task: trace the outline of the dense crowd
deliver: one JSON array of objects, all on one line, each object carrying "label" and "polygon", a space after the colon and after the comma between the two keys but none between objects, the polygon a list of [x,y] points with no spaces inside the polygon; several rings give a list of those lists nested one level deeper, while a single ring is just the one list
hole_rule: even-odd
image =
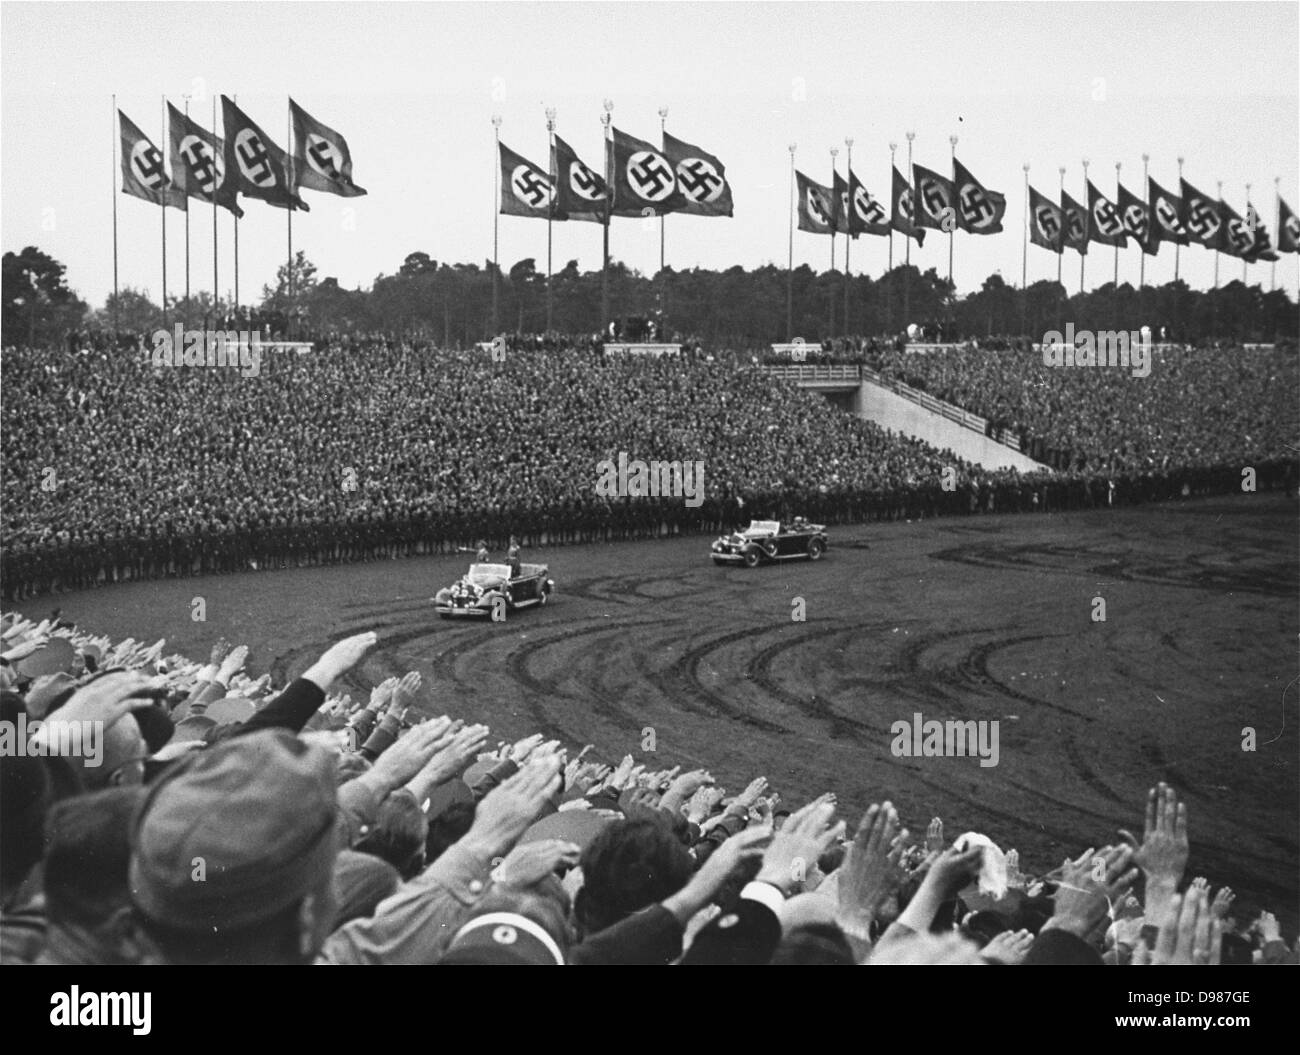
[{"label": "dense crowd", "polygon": [[1154,466],[1170,470],[1212,465],[1253,465],[1291,456],[1300,423],[1300,361],[1293,347],[1271,351],[1213,350],[1174,345],[1152,347],[1149,377],[1134,376],[1130,368],[1045,367],[1041,347],[1024,344],[993,353],[973,346],[911,354],[886,348],[870,364],[888,375],[987,418],[996,429],[1007,428],[1020,437],[1023,449],[1038,460],[1086,471],[1128,471]]},{"label": "dense crowd", "polygon": [[[1024,356],[950,353],[906,357],[881,351],[882,366],[963,405],[1084,453],[1055,475],[991,472],[832,408],[821,397],[771,378],[743,357],[606,358],[597,344],[554,351],[438,351],[416,341],[375,338],[329,343],[308,354],[267,351],[254,376],[236,367],[155,367],[147,348],[7,349],[3,357],[4,589],[7,598],[126,579],[380,558],[457,549],[483,537],[499,548],[513,534],[530,546],[718,531],[753,517],[798,515],[829,524],[974,512],[1055,511],[1236,489],[1242,464],[1256,468],[1259,488],[1293,486],[1294,464],[1285,446],[1295,434],[1296,362],[1269,357],[1169,355],[1142,381],[1098,371],[1034,371]],[[703,463],[704,493],[698,506],[674,497],[601,497],[597,464],[625,453],[629,460]]]},{"label": "dense crowd", "polygon": [[286,687],[244,673],[248,649],[217,642],[205,664],[165,653],[165,643],[114,642],[53,619],[37,624],[11,613],[0,620],[0,735],[10,739],[0,758],[0,961],[13,964],[306,963],[337,964],[1148,964],[1296,963],[1296,950],[1270,912],[1242,913],[1231,890],[1185,874],[1195,819],[1170,785],[1151,789],[1140,835],[1121,830],[1101,849],[1060,848],[1072,856],[1057,868],[1024,861],[990,837],[917,812],[924,804],[883,801],[844,818],[832,791],[806,803],[786,803],[761,775],[741,789],[723,789],[705,770],[664,769],[533,736],[501,743],[472,716],[428,716],[418,673],[387,679],[356,702],[337,688],[376,643],[374,632],[339,641]]}]

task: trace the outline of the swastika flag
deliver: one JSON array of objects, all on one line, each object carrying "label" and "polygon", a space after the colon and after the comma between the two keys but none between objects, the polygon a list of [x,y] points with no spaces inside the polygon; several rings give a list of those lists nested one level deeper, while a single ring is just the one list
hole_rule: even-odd
[{"label": "swastika flag", "polygon": [[1181,223],[1182,203],[1181,199],[1167,191],[1154,180],[1149,179],[1148,208],[1151,237],[1153,241],[1166,241],[1181,245],[1187,245],[1189,241],[1187,234]]},{"label": "swastika flag", "polygon": [[238,193],[260,200],[279,208],[308,210],[307,204],[295,193],[289,156],[225,95],[221,98],[225,139],[225,168],[233,177]]},{"label": "swastika flag", "polygon": [[1114,203],[1101,194],[1090,180],[1087,185],[1089,225],[1088,237],[1091,241],[1110,246],[1123,247],[1127,246],[1127,237],[1122,219]]},{"label": "swastika flag", "polygon": [[953,158],[953,180],[955,187],[959,229],[973,234],[987,235],[1003,231],[1002,220],[1006,210],[1006,200],[1002,193],[986,189],[963,165]]},{"label": "swastika flag", "polygon": [[165,171],[163,155],[152,142],[126,115],[119,110],[121,149],[122,192],[160,206],[186,210],[186,197],[184,191],[174,183]]},{"label": "swastika flag", "polygon": [[1087,255],[1087,249],[1089,225],[1087,210],[1062,191],[1061,196],[1061,207],[1064,225],[1063,236],[1063,247],[1075,249],[1080,255]]},{"label": "swastika flag", "polygon": [[[546,219],[549,211],[555,209],[555,195],[552,181],[548,173],[501,143],[499,149],[501,174],[500,193],[500,212],[504,214]],[[563,219],[563,215],[556,211],[552,213],[552,219]]]},{"label": "swastika flag", "polygon": [[339,134],[315,119],[291,99],[289,99],[294,135],[294,155],[293,176],[297,187],[348,197],[366,195],[366,191],[354,183],[352,177],[352,161],[346,140]]},{"label": "swastika flag", "polygon": [[244,212],[238,204],[233,176],[226,167],[223,141],[216,135],[204,129],[173,105],[168,103],[171,170],[176,183],[187,196],[211,204],[215,191],[217,204],[231,212],[235,217],[242,217]]},{"label": "swastika flag", "polygon": [[630,136],[614,127],[611,142],[614,201],[612,216],[631,217],[650,216],[681,211],[686,202],[674,165],[664,153],[650,144]]},{"label": "swastika flag", "polygon": [[892,171],[891,213],[890,226],[906,236],[915,238],[919,245],[923,245],[925,232],[916,226],[915,215],[914,193],[911,185],[898,170],[895,166]]},{"label": "swastika flag", "polygon": [[1259,261],[1275,262],[1278,258],[1273,246],[1265,224],[1252,203],[1248,202],[1247,209],[1246,224],[1253,233],[1254,244],[1245,258],[1251,263]]},{"label": "swastika flag", "polygon": [[604,179],[578,158],[575,151],[559,136],[554,135],[554,151],[557,199],[557,213],[570,220],[603,223],[605,218],[604,214],[609,198],[609,188]]},{"label": "swastika flag", "polygon": [[678,189],[686,202],[677,211],[693,215],[731,217],[733,213],[732,190],[726,178],[725,167],[714,155],[672,136],[665,131],[663,135],[663,152],[674,168]]},{"label": "swastika flag", "polygon": [[1218,204],[1221,223],[1219,248],[1224,252],[1235,257],[1249,259],[1254,255],[1256,242],[1254,229],[1233,209],[1220,199]]},{"label": "swastika flag", "polygon": [[1284,200],[1278,196],[1278,211],[1277,250],[1284,253],[1300,252],[1300,219]]},{"label": "swastika flag", "polygon": [[834,224],[831,189],[813,181],[800,172],[796,171],[798,229],[819,234],[834,234]]},{"label": "swastika flag", "polygon": [[864,234],[887,236],[890,230],[889,214],[884,205],[870,195],[862,185],[854,172],[849,170],[849,217],[850,233],[855,237],[859,234]]},{"label": "swastika flag", "polygon": [[958,227],[958,218],[955,200],[955,189],[952,181],[920,165],[913,165],[915,224],[919,227],[937,229],[952,232]]},{"label": "swastika flag", "polygon": [[831,201],[833,226],[836,234],[850,234],[849,199],[849,184],[838,172],[833,172],[832,196]]},{"label": "swastika flag", "polygon": [[1180,190],[1182,201],[1180,221],[1190,240],[1212,249],[1219,247],[1223,224],[1216,201],[1198,190],[1185,180],[1180,180]]},{"label": "swastika flag", "polygon": [[1156,255],[1159,243],[1152,236],[1149,210],[1147,204],[1118,183],[1118,196],[1117,207],[1126,233],[1133,238],[1147,255]]},{"label": "swastika flag", "polygon": [[1058,253],[1063,252],[1065,224],[1064,212],[1058,205],[1039,193],[1031,186],[1029,190],[1029,235],[1031,243]]}]

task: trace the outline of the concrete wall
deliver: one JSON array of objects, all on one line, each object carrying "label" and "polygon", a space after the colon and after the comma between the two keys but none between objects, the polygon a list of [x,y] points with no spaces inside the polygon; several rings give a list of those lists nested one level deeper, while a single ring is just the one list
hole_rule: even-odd
[{"label": "concrete wall", "polygon": [[1022,472],[1049,468],[1027,456],[946,418],[871,382],[861,383],[857,407],[858,415],[887,429],[919,439],[939,449],[949,449],[964,460],[989,468],[1014,468]]}]

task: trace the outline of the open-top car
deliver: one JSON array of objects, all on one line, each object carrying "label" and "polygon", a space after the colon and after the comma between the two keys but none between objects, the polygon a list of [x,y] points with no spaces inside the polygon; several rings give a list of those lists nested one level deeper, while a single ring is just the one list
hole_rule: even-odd
[{"label": "open-top car", "polygon": [[510,564],[476,563],[470,565],[468,572],[453,585],[438,592],[434,599],[437,613],[443,618],[484,617],[503,622],[510,610],[545,605],[555,586],[544,564],[521,564],[518,575],[512,576]]},{"label": "open-top car", "polygon": [[745,530],[720,537],[711,546],[711,557],[715,564],[742,564],[747,567],[754,567],[762,563],[802,558],[815,561],[820,559],[829,544],[824,525],[810,523],[799,516],[790,521],[753,520]]}]

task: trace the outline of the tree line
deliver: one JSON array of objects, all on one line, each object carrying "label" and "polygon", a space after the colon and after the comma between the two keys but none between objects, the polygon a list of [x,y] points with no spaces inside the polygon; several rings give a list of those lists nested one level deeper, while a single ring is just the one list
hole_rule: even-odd
[{"label": "tree line", "polygon": [[[837,336],[898,334],[914,323],[952,339],[1023,335],[1036,338],[1071,321],[1077,328],[1130,330],[1150,326],[1154,334],[1177,340],[1273,341],[1297,337],[1297,305],[1286,293],[1235,280],[1214,290],[1192,290],[1182,281],[1138,289],[1125,282],[1071,295],[1056,282],[1043,279],[1023,289],[1006,284],[999,272],[987,277],[979,290],[959,298],[936,270],[899,265],[883,276],[851,275],[847,284],[841,270],[817,272],[804,264],[790,273],[771,264],[753,268],[665,270],[648,277],[614,260],[608,278],[611,317],[659,318],[659,332],[697,340],[707,349],[756,349],[797,336],[813,342]],[[283,264],[256,304],[235,306],[206,292],[168,300],[166,322],[201,327],[249,322],[289,335],[319,338],[331,334],[414,335],[444,346],[465,347],[499,333],[538,333],[548,330],[547,278],[529,257],[500,272],[492,265],[441,262],[422,251],[409,254],[395,273],[378,275],[369,289],[347,289],[332,277],[319,278],[316,268],[301,250],[291,263]],[[3,343],[9,345],[57,340],[83,330],[141,333],[163,326],[164,310],[143,292],[126,287],[93,312],[66,284],[64,266],[33,246],[3,257]],[[580,270],[575,259],[553,274],[549,294],[550,330],[567,334],[602,332],[602,273]]]}]

